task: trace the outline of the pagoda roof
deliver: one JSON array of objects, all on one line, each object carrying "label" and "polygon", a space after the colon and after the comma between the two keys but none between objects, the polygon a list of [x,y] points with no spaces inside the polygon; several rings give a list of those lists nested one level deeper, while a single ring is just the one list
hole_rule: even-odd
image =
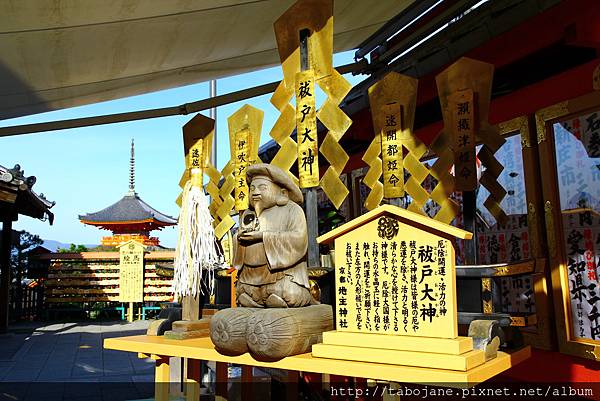
[{"label": "pagoda roof", "polygon": [[130,223],[155,222],[162,226],[168,226],[177,224],[177,219],[162,213],[153,208],[145,202],[135,193],[129,192],[120,200],[104,209],[94,213],[90,213],[83,215],[79,215],[79,219],[84,223],[93,224]]}]

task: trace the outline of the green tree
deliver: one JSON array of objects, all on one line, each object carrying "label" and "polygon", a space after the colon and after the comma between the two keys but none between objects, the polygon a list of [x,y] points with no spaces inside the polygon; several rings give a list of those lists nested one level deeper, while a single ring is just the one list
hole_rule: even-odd
[{"label": "green tree", "polygon": [[59,253],[76,253],[87,252],[88,248],[84,245],[80,244],[78,245],[71,243],[69,248],[68,249],[64,248],[60,248],[56,251]]},{"label": "green tree", "polygon": [[16,289],[16,298],[17,303],[16,312],[17,318],[20,317],[23,295],[22,281],[24,276],[27,274],[27,268],[29,264],[29,252],[33,249],[43,244],[43,240],[37,235],[24,231],[13,231],[13,245],[11,251],[11,265],[13,272],[12,274],[15,279]]}]

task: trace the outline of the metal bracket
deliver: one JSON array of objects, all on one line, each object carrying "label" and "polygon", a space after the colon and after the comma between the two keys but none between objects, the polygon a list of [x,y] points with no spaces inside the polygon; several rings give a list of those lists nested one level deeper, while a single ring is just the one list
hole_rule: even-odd
[{"label": "metal bracket", "polygon": [[486,361],[490,360],[496,357],[499,346],[504,342],[504,334],[498,321],[494,320],[473,320],[469,326],[468,336],[473,338],[473,348],[485,351],[485,355]]}]

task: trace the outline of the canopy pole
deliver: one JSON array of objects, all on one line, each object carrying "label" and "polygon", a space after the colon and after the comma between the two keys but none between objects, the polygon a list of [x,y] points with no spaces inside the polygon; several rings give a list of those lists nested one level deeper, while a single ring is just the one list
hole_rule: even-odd
[{"label": "canopy pole", "polygon": [[[190,114],[266,94],[274,92],[281,81],[274,82],[198,101],[177,106],[96,116],[31,124],[4,127],[0,127],[0,137],[59,130],[116,123],[163,117]],[[358,62],[345,65],[336,68],[341,74],[352,73],[360,73],[366,69],[368,62],[364,59]]]},{"label": "canopy pole", "polygon": [[[218,128],[217,119],[217,106],[210,108],[209,116],[214,120],[214,138],[212,142],[211,158],[211,163],[214,167],[218,169],[217,163],[218,159],[217,150],[217,137],[217,126]],[[217,96],[217,79],[210,80],[210,88],[209,95],[212,100]],[[211,293],[208,298],[209,304],[214,305],[216,302],[216,298],[215,294]],[[217,278],[216,275],[212,277],[213,282],[211,288],[216,288],[216,283]],[[201,365],[202,374],[204,375],[205,371],[204,364]],[[204,297],[204,301],[206,302],[206,297]]]},{"label": "canopy pole", "polygon": [[[216,139],[212,141],[211,160],[211,164],[217,168],[217,141]],[[214,125],[215,139],[217,136],[217,109],[215,104],[210,110],[209,116],[214,120]],[[217,81],[218,80],[214,79],[210,81],[210,91],[209,95],[212,100],[217,96]]]}]

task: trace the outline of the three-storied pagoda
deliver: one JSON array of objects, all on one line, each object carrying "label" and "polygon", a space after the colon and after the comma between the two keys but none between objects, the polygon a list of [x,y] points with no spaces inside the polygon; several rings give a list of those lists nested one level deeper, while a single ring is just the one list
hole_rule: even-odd
[{"label": "three-storied pagoda", "polygon": [[85,224],[112,231],[113,235],[102,238],[101,244],[105,246],[116,246],[132,239],[149,246],[159,246],[159,238],[148,235],[152,231],[177,224],[177,220],[154,209],[140,198],[135,190],[135,166],[134,143],[132,139],[129,178],[129,190],[124,197],[110,206],[100,211],[79,216],[80,221]]}]

